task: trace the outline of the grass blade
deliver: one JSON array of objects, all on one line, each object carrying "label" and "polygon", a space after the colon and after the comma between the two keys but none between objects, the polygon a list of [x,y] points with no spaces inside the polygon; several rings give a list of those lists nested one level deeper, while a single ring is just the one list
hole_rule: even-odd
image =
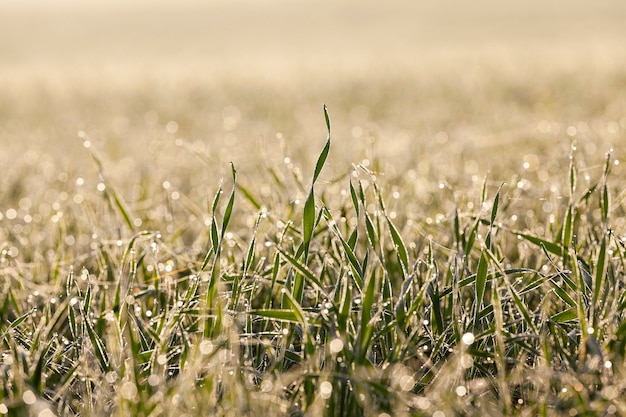
[{"label": "grass blade", "polygon": [[305,202],[303,214],[303,236],[305,259],[308,258],[308,254],[310,243],[312,237],[315,224],[315,203],[314,186],[322,170],[328,155],[330,148],[331,139],[330,124],[330,120],[328,115],[326,106],[323,107],[328,129],[328,137],[325,146],[318,157],[309,193]]},{"label": "grass blade", "polygon": [[305,278],[312,284],[314,285],[317,290],[326,295],[326,292],[322,284],[316,276],[301,262],[293,256],[288,253],[282,249],[278,247],[276,247],[277,252],[284,258]]},{"label": "grass blade", "polygon": [[302,323],[302,319],[294,310],[290,310],[264,309],[260,309],[258,310],[249,310],[248,314],[272,319],[280,321],[295,323]]},{"label": "grass blade", "polygon": [[232,177],[233,183],[233,188],[223,216],[220,243],[223,238],[226,232],[231,216],[234,203],[235,196],[236,190],[236,171],[233,163],[231,162]]},{"label": "grass blade", "polygon": [[359,364],[364,364],[366,361],[366,356],[373,331],[373,327],[371,323],[372,315],[376,293],[377,281],[376,275],[370,276],[365,284],[365,289],[360,307],[360,325],[357,340],[357,346],[355,352],[355,362]]}]

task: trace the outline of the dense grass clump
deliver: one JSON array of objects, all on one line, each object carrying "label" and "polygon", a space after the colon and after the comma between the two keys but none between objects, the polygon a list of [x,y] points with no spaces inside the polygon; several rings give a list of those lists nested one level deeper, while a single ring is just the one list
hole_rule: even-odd
[{"label": "dense grass clump", "polygon": [[[226,181],[194,186],[194,174],[215,168],[213,156],[198,144],[168,136],[152,145],[165,148],[173,140],[197,159],[181,168],[187,176],[175,181],[150,173],[149,160],[124,184],[86,133],[80,131],[82,157],[94,160],[93,174],[58,173],[44,161],[20,168],[4,181],[0,240],[0,414],[15,416],[118,416],[281,415],[341,416],[566,415],[625,415],[626,367],[624,181],[617,150],[589,157],[567,138],[569,152],[493,154],[509,167],[478,177],[474,158],[455,174],[448,172],[435,182],[428,167],[385,177],[380,159],[374,152],[353,165],[339,166],[333,156],[330,119],[324,107],[327,140],[314,164],[302,164],[283,145],[283,162],[240,177],[234,163]],[[49,189],[28,193],[34,176]],[[223,122],[236,123],[241,114],[231,108]],[[617,123],[608,130],[624,139],[624,126]],[[546,120],[538,125],[544,134],[554,127]],[[170,134],[179,127],[168,124]]]}]

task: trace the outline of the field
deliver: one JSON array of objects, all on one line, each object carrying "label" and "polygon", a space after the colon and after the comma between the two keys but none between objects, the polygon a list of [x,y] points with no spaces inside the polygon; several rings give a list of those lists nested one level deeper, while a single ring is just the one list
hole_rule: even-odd
[{"label": "field", "polygon": [[[433,6],[402,6],[395,12],[368,2],[359,10],[351,3],[338,3],[323,12],[307,1],[299,8],[278,0],[259,6],[246,2],[145,6],[78,7],[69,0],[60,3],[63,14],[27,5],[3,6],[0,23],[7,35],[0,42],[0,415],[17,416],[449,416],[462,415],[525,416],[626,415],[626,168],[626,69],[624,7],[607,1],[592,9],[577,0],[564,10],[531,2],[512,11],[493,2],[483,11],[457,4],[455,13]],[[161,35],[161,23],[170,19],[172,36]],[[246,27],[245,36],[227,37],[231,30]],[[24,22],[36,22],[38,30],[26,31]],[[222,16],[239,19],[233,29]],[[117,31],[101,34],[116,21]]]}]

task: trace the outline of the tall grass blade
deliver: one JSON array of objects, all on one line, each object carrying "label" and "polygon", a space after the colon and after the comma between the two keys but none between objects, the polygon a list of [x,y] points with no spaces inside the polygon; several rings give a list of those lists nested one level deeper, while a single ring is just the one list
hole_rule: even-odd
[{"label": "tall grass blade", "polygon": [[101,369],[105,372],[110,371],[110,359],[105,345],[100,337],[96,333],[91,322],[91,319],[87,316],[83,314],[83,322],[92,345],[94,349],[94,353],[100,365]]},{"label": "tall grass blade", "polygon": [[607,269],[607,243],[609,239],[606,234],[603,234],[601,242],[596,261],[596,265],[595,278],[593,284],[594,291],[593,296],[592,308],[594,309],[597,307],[601,297],[606,273]]},{"label": "tall grass blade", "polygon": [[236,172],[234,164],[231,161],[231,167],[233,186],[223,217],[222,224],[220,241],[223,239],[230,220],[234,203],[235,196],[236,190]]},{"label": "tall grass blade", "polygon": [[315,352],[315,346],[312,339],[309,328],[309,323],[307,318],[302,307],[298,301],[294,299],[292,295],[287,291],[283,293],[289,300],[289,304],[293,313],[295,317],[302,327],[302,331],[304,335],[304,341],[306,356],[311,357]]},{"label": "tall grass blade", "polygon": [[315,224],[315,203],[314,186],[322,170],[327,158],[329,152],[331,141],[330,120],[328,115],[326,106],[324,104],[324,112],[327,123],[328,131],[328,137],[325,146],[318,157],[309,193],[305,202],[303,214],[303,238],[305,259],[308,258],[309,247]]},{"label": "tall grass blade", "polygon": [[391,236],[395,247],[405,276],[407,275],[408,269],[408,253],[406,247],[402,238],[396,227],[393,223],[389,217],[386,217]]},{"label": "tall grass blade", "polygon": [[371,323],[372,313],[374,310],[374,306],[376,294],[377,280],[376,275],[371,275],[366,282],[361,304],[360,309],[360,325],[356,342],[355,361],[358,364],[364,364],[367,358],[367,354],[373,332],[373,327]]}]

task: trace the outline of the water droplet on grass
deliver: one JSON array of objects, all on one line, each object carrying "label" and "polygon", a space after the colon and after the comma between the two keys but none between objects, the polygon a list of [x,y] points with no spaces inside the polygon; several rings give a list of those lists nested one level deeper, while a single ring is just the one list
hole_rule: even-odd
[{"label": "water droplet on grass", "polygon": [[22,401],[23,400],[25,404],[30,405],[34,404],[36,401],[36,395],[31,390],[27,390],[23,393],[22,397]]},{"label": "water droplet on grass", "polygon": [[330,343],[330,351],[333,353],[337,353],[342,351],[344,347],[344,344],[342,340],[340,339],[333,339]]},{"label": "water droplet on grass", "polygon": [[138,392],[137,388],[134,383],[130,382],[131,381],[126,381],[121,385],[120,390],[120,394],[124,399],[129,400],[133,400],[136,396]]},{"label": "water droplet on grass", "polygon": [[332,395],[333,387],[331,383],[327,381],[325,381],[320,384],[319,393],[320,391],[320,396],[324,399],[328,399]]}]

